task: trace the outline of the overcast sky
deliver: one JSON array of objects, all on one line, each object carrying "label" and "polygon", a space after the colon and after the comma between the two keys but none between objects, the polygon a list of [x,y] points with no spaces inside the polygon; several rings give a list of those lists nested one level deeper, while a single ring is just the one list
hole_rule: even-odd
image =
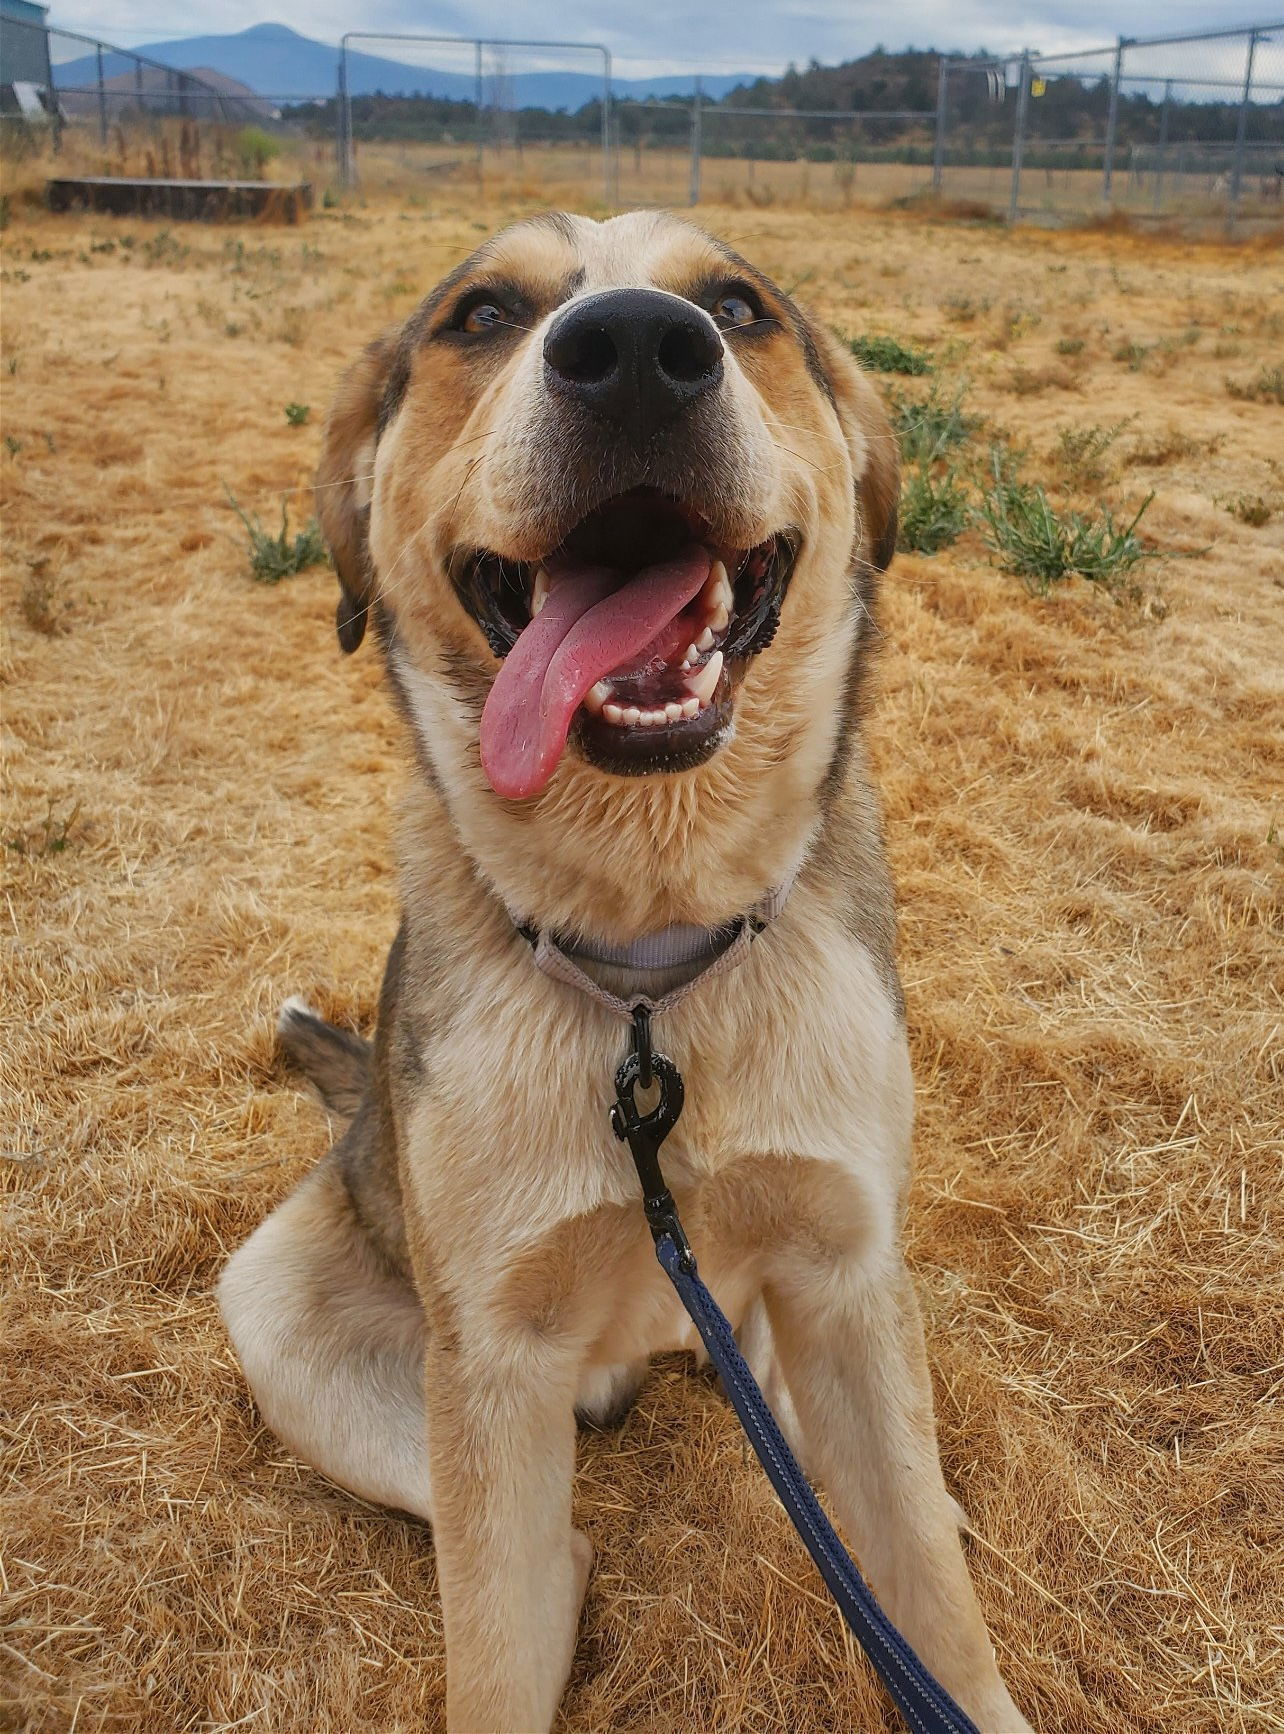
[{"label": "overcast sky", "polygon": [[814,57],[829,63],[858,56],[880,42],[889,48],[926,47],[1065,50],[1107,43],[1119,32],[1136,37],[1234,26],[1256,21],[1242,0],[1064,0],[921,0],[908,4],[875,6],[843,0],[783,0],[702,7],[685,0],[648,0],[627,5],[600,0],[442,0],[431,6],[411,0],[207,0],[191,9],[172,0],[52,0],[49,22],[129,46],[198,34],[235,32],[263,22],[282,22],[318,40],[334,42],[348,29],[514,37],[556,37],[606,42],[618,58],[621,76],[669,70],[775,70]]}]

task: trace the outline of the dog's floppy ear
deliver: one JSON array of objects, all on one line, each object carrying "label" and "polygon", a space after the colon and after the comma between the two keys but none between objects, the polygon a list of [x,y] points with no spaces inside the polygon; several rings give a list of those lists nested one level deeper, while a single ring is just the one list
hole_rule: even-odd
[{"label": "dog's floppy ear", "polygon": [[395,349],[396,333],[388,333],[371,343],[343,377],[326,422],[322,454],[316,476],[316,505],[318,517],[332,554],[342,593],[335,616],[339,641],[344,652],[353,653],[362,642],[374,593],[374,575],[370,560],[368,540],[374,460],[379,413]]},{"label": "dog's floppy ear", "polygon": [[827,330],[813,326],[812,333],[831,387],[858,479],[857,493],[861,538],[857,554],[879,572],[888,568],[896,550],[900,480],[898,445],[879,395],[844,347]]}]

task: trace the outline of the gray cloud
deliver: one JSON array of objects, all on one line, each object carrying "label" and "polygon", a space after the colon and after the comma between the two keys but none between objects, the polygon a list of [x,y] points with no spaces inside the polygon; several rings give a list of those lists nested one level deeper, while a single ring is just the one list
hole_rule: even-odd
[{"label": "gray cloud", "polygon": [[[602,5],[599,0],[564,0],[554,8],[542,0],[506,0],[505,6],[470,6],[439,0],[428,21],[419,0],[375,0],[360,10],[333,0],[270,0],[270,17],[312,37],[334,43],[347,30],[557,37],[605,42],[616,55],[623,75],[669,70],[777,70],[813,57],[828,63],[861,55],[877,44],[1004,52],[1023,47],[1060,51],[1109,44],[1120,30],[1133,37],[1230,27],[1246,22],[1240,0],[1137,0],[1124,12],[1114,0],[921,0],[918,4],[894,7],[852,6],[848,0],[782,0],[776,5],[699,9],[682,0],[650,0],[646,5]],[[260,0],[208,0],[185,23],[173,0],[122,0],[107,11],[100,0],[64,0],[53,9],[56,23],[128,45],[198,33],[235,32],[265,20]]]}]

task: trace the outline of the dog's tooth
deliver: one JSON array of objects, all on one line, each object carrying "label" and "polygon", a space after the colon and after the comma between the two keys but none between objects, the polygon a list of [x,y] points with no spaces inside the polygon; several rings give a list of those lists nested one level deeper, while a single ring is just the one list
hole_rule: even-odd
[{"label": "dog's tooth", "polygon": [[604,704],[601,713],[606,721],[611,724],[617,726],[621,725],[625,719],[622,707],[618,703],[609,702]]},{"label": "dog's tooth", "polygon": [[587,693],[583,702],[586,708],[593,714],[600,714],[611,695],[612,688],[605,682],[599,681]]},{"label": "dog's tooth", "polygon": [[730,614],[727,607],[720,604],[714,608],[709,618],[709,624],[705,631],[710,632],[712,643],[712,633],[725,630],[730,620]]},{"label": "dog's tooth", "polygon": [[684,719],[689,720],[696,718],[700,708],[700,700],[696,697],[690,697],[681,705],[681,713]]},{"label": "dog's tooth", "polygon": [[688,679],[688,690],[704,705],[710,703],[719,681],[723,665],[723,653],[719,650],[713,653],[709,660],[696,675]]},{"label": "dog's tooth", "polygon": [[682,719],[683,713],[683,705],[675,701],[670,701],[665,705],[664,716],[667,723],[675,723]]},{"label": "dog's tooth", "polygon": [[[693,642],[687,648],[682,667],[686,669],[694,665],[700,653],[702,646],[701,642]],[[709,636],[709,645],[702,648],[709,648],[713,642],[712,635],[706,632],[702,637]]]},{"label": "dog's tooth", "polygon": [[725,564],[719,560],[713,563],[705,590],[705,594],[712,607],[722,606],[729,612],[733,605],[734,596]]},{"label": "dog's tooth", "polygon": [[710,626],[706,625],[696,644],[692,646],[690,654],[693,661],[698,653],[707,651],[712,649],[714,645],[714,633]]},{"label": "dog's tooth", "polygon": [[622,720],[625,725],[630,726],[637,726],[640,720],[641,713],[638,707],[634,706],[625,707],[622,714]]},{"label": "dog's tooth", "polygon": [[532,590],[531,609],[532,618],[538,615],[546,603],[549,591],[549,579],[546,571],[541,567],[536,572]]}]

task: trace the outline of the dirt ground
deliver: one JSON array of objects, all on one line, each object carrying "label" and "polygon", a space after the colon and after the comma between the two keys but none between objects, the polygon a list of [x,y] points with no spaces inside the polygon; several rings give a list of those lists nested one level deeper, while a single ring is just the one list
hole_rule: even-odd
[{"label": "dirt ground", "polygon": [[[873,747],[886,806],[921,1113],[908,1239],[928,1323],[946,1474],[976,1527],[970,1559],[1008,1681],[1039,1729],[1175,1732],[1284,1729],[1284,1306],[1280,1226],[1284,1120],[1284,411],[1247,390],[1282,359],[1281,254],[1103,234],[1051,235],[854,212],[825,217],[711,206],[706,221],[845,332],[884,331],[925,346],[1035,474],[1063,488],[1059,431],[1126,422],[1084,492],[1130,510],[1155,491],[1143,528],[1161,550],[1147,607],[1122,610],[1078,582],[1044,602],[990,564],[975,532],[936,557],[900,556],[886,582]],[[12,209],[3,249],[5,1126],[1,1727],[26,1730],[406,1730],[440,1726],[444,1666],[430,1533],[345,1496],[291,1458],[258,1423],[209,1295],[218,1265],[326,1147],[325,1117],[274,1057],[272,1015],[289,992],[367,1027],[395,918],[388,813],[407,764],[373,654],[340,658],[327,570],[256,586],[228,492],[275,529],[283,497],[301,527],[323,412],[341,366],[522,201],[500,196],[429,208],[422,197],[319,211],[303,230],[174,228]],[[622,1431],[581,1446],[576,1514],[597,1548],[565,1729],[876,1730],[895,1726],[710,1382],[677,1358],[658,1366]]]}]

